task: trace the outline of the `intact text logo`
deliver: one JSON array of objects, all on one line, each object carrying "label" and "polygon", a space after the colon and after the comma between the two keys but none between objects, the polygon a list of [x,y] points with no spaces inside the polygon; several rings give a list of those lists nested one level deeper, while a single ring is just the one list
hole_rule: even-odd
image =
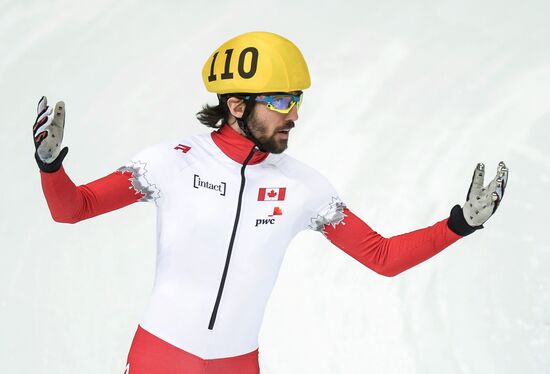
[{"label": "intact text logo", "polygon": [[221,196],[225,196],[226,194],[226,182],[220,182],[219,184],[215,184],[201,179],[200,176],[195,174],[194,177],[194,182],[193,187],[198,189],[199,188],[206,188],[215,191],[219,192]]}]

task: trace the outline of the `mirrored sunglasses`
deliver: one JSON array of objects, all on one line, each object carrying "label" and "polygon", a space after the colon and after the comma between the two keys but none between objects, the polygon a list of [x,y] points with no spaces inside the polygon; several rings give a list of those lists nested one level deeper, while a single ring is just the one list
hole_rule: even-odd
[{"label": "mirrored sunglasses", "polygon": [[258,95],[255,99],[255,101],[267,104],[268,109],[279,113],[288,114],[296,104],[297,109],[299,108],[302,101],[303,93],[299,92],[297,95],[285,93],[281,93],[265,95]]}]

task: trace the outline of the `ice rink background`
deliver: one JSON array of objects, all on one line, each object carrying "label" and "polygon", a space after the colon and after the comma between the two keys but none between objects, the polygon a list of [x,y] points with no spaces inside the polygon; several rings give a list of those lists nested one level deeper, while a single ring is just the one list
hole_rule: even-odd
[{"label": "ice rink background", "polygon": [[0,217],[0,373],[122,373],[130,343],[152,287],[155,262],[155,210],[151,204],[138,204],[73,226],[53,223],[42,195],[31,136],[37,100],[42,96],[67,102],[65,144],[71,148],[64,165],[75,183],[86,183],[113,171],[132,155],[150,144],[206,131],[193,117],[203,103],[216,101],[202,86],[200,71],[208,55],[225,40],[245,31],[262,30],[284,34],[301,48],[311,69],[312,87],[307,90],[296,129],[291,134],[289,153],[321,171],[332,181],[349,207],[382,235],[391,236],[429,225],[447,216],[454,203],[463,203],[476,162],[484,161],[492,178],[499,160],[507,161],[511,177],[503,205],[483,230],[454,244],[440,255],[394,278],[383,278],[354,261],[315,232],[300,234],[289,248],[267,310],[260,338],[262,374],[332,373],[432,374],[479,373],[550,373],[550,240],[548,236],[550,173],[550,2],[544,1],[350,1],[324,2],[279,0],[265,2],[227,1],[193,2],[171,1],[5,1],[0,1],[0,144],[3,199]]}]

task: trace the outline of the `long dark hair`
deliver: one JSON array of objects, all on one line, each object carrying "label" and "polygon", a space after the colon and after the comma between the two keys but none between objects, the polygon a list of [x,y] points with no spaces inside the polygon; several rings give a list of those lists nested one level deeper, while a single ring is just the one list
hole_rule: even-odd
[{"label": "long dark hair", "polygon": [[229,117],[229,111],[227,105],[227,101],[229,97],[234,96],[238,97],[241,95],[227,94],[217,96],[219,101],[218,105],[211,105],[207,104],[203,105],[201,110],[196,114],[196,118],[200,121],[199,122],[208,127],[215,128],[219,128],[223,126],[228,121]]},{"label": "long dark hair", "polygon": [[214,106],[208,104],[202,105],[202,110],[197,113],[196,117],[199,121],[199,122],[208,127],[215,128],[219,128],[228,121],[228,115],[224,105],[219,104]]},{"label": "long dark hair", "polygon": [[[250,107],[249,111],[255,106],[249,102],[251,96],[256,94],[238,93],[230,93],[228,94],[218,94],[218,98],[219,102],[218,105],[213,105],[205,104],[200,111],[196,113],[196,118],[205,126],[218,129],[228,122],[230,113],[229,109],[227,105],[227,100],[232,97],[234,97],[243,100],[247,103],[247,107]],[[255,96],[252,96],[252,101],[253,99]],[[246,112],[244,115],[247,116]]]}]

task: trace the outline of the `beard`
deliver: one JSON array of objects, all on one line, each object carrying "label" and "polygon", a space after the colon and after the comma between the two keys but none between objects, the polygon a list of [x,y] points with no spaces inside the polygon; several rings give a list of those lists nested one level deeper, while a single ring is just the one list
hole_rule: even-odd
[{"label": "beard", "polygon": [[260,144],[263,151],[270,153],[279,154],[285,151],[288,146],[288,139],[277,136],[280,130],[293,128],[295,125],[293,121],[287,121],[284,125],[279,128],[274,130],[272,134],[269,133],[269,127],[265,123],[258,119],[254,110],[248,120],[248,127],[250,131]]}]

